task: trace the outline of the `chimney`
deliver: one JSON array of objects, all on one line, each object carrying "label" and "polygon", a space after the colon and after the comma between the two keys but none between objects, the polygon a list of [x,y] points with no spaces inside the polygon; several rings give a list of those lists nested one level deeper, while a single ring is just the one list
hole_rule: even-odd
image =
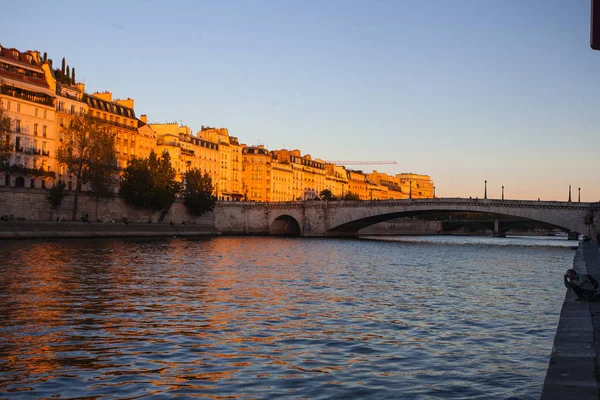
[{"label": "chimney", "polygon": [[112,102],[112,93],[107,91],[103,92],[94,92],[92,96],[96,97],[109,102]]},{"label": "chimney", "polygon": [[116,99],[115,102],[116,103],[125,107],[132,109],[134,108],[134,100],[129,98],[128,98],[125,100]]},{"label": "chimney", "polygon": [[146,114],[142,114],[140,117],[140,119],[143,123],[147,124],[147,116]]}]

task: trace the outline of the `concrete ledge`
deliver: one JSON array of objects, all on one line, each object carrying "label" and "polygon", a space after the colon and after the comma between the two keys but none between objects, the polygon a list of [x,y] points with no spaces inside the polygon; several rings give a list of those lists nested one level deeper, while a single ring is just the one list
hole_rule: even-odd
[{"label": "concrete ledge", "polygon": [[64,238],[143,237],[166,237],[181,236],[188,237],[221,235],[220,233],[211,225],[173,224],[111,223],[55,222],[25,221],[0,221],[0,239],[31,239]]},{"label": "concrete ledge", "polygon": [[[565,296],[550,360],[541,395],[541,400],[568,399],[574,399],[583,400],[592,399],[596,400],[600,398],[600,388],[598,376],[600,341],[600,303],[592,303],[576,301],[576,295],[569,289]],[[581,242],[574,257],[573,268],[579,273],[586,273],[598,277],[600,272],[598,245],[596,242]]]}]

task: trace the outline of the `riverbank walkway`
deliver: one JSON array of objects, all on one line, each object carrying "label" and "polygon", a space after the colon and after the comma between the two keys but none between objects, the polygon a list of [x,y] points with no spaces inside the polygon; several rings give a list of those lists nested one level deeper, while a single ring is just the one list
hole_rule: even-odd
[{"label": "riverbank walkway", "polygon": [[102,223],[98,222],[48,221],[28,221],[13,220],[9,221],[0,221],[0,239],[39,239],[66,238],[139,237],[170,237],[177,236],[188,237],[221,235],[214,226],[203,224],[138,223],[110,222]]},{"label": "riverbank walkway", "polygon": [[[576,297],[572,290],[568,290],[565,297],[554,342],[553,348],[540,400],[571,399],[583,400],[600,398],[600,302],[591,303],[576,301]],[[600,255],[598,243],[594,241],[584,241],[579,244],[574,260],[573,268],[579,273],[590,274],[600,281]],[[556,279],[562,279],[561,275]]]}]

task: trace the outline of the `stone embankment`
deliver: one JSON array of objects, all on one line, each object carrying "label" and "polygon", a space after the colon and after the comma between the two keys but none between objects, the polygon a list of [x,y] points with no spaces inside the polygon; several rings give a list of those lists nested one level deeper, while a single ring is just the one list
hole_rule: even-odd
[{"label": "stone embankment", "polygon": [[213,226],[206,223],[202,225],[190,224],[174,224],[122,223],[77,222],[23,221],[0,221],[0,239],[33,239],[42,238],[46,239],[57,238],[91,238],[138,237],[195,237],[221,235]]},{"label": "stone embankment", "polygon": [[[540,400],[571,399],[585,400],[590,399],[598,400],[600,395],[600,303],[592,303],[576,301],[576,297],[572,290],[568,290],[565,297],[554,342],[553,348]],[[600,255],[597,241],[586,241],[580,243],[575,256],[573,267],[577,272],[591,275],[600,281]]]}]

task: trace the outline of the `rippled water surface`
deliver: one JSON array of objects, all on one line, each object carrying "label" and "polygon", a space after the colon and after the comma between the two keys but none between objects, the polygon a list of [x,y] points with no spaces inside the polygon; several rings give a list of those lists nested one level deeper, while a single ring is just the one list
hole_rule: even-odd
[{"label": "rippled water surface", "polygon": [[562,286],[562,273],[572,265],[573,253],[567,240],[508,238],[402,237],[386,241],[265,238],[231,238],[151,240],[6,241],[0,243],[0,398],[138,398],[142,397],[265,398],[392,398],[415,399],[458,398],[504,399],[508,398],[539,399],[565,290]]}]

